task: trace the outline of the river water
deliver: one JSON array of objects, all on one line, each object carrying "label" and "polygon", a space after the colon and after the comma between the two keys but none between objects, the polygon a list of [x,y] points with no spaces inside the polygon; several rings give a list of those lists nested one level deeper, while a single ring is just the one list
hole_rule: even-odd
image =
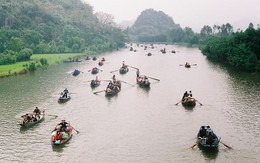
[{"label": "river water", "polygon": [[[189,48],[172,45],[156,45],[153,49],[133,46],[138,52],[130,52],[128,48],[102,55],[106,58],[105,64],[99,68],[103,71],[98,74],[99,79],[110,79],[115,74],[116,78],[131,84],[135,84],[136,70],[131,68],[127,74],[121,75],[117,72],[110,74],[110,71],[120,69],[123,60],[128,65],[140,68],[140,74],[149,76],[160,80],[160,82],[150,79],[151,86],[149,90],[123,83],[121,92],[116,96],[109,98],[105,97],[103,92],[96,95],[92,92],[104,90],[108,83],[104,82],[97,88],[91,90],[89,80],[94,79],[95,75],[90,74],[88,70],[97,65],[97,61],[84,61],[80,63],[67,63],[51,66],[43,70],[37,70],[37,72],[19,76],[0,79],[0,117],[1,127],[0,138],[1,142],[0,149],[0,162],[51,162],[126,163],[177,162],[242,162],[260,162],[260,95],[260,74],[239,73],[209,62],[197,48]],[[187,149],[196,142],[196,135],[201,125],[210,125],[214,132],[221,137],[222,142],[233,147],[233,151],[220,144],[218,151],[208,152],[197,147],[192,150]],[[62,147],[52,147],[50,139],[52,130],[64,117],[70,124],[81,133],[75,132],[70,142]],[[26,130],[21,130],[18,124],[22,115],[33,110],[37,106],[42,109],[48,114],[43,122]],[[202,105],[197,104],[193,109],[185,109],[181,104],[175,105],[181,99],[184,91],[192,91],[193,95]],[[71,100],[63,104],[57,102],[60,93],[66,87],[71,93]],[[76,77],[68,73],[76,68],[85,72]],[[188,69],[182,66],[186,61],[195,65]],[[160,53],[161,48],[166,48],[167,54]],[[152,56],[146,56],[148,52],[152,52]],[[176,49],[175,54],[169,52]],[[58,115],[57,119],[50,115]]]}]

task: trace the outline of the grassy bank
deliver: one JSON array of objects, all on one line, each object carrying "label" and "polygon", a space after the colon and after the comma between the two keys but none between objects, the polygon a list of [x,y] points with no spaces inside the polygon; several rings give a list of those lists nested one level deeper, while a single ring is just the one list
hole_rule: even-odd
[{"label": "grassy bank", "polygon": [[[14,64],[6,65],[0,65],[0,77],[5,77],[19,74],[23,74],[27,72],[28,72],[25,65],[30,63],[31,62],[39,63],[40,59],[42,58],[47,59],[48,64],[51,65],[57,64],[66,60],[70,58],[79,58],[83,56],[84,56],[84,54],[78,53],[71,53],[67,54],[33,54],[30,61],[22,62],[18,62]],[[38,65],[39,67],[39,64]]]}]

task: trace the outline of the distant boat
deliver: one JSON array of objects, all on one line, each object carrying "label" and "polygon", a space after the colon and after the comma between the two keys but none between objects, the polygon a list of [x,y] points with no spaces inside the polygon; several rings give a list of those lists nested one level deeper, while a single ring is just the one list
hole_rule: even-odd
[{"label": "distant boat", "polygon": [[72,75],[76,76],[80,74],[80,71],[76,69],[72,72]]},{"label": "distant boat", "polygon": [[97,74],[99,71],[100,70],[96,67],[95,67],[91,69],[91,73],[93,74]]},{"label": "distant boat", "polygon": [[71,98],[69,94],[66,96],[68,97],[64,96],[63,97],[63,93],[59,98],[58,101],[59,103],[63,103],[69,101]]},{"label": "distant boat", "polygon": [[123,66],[125,67],[121,67],[119,70],[119,73],[122,74],[124,74],[128,72],[129,70],[127,66]]},{"label": "distant boat", "polygon": [[90,86],[93,88],[99,86],[101,82],[100,80],[91,80]]}]

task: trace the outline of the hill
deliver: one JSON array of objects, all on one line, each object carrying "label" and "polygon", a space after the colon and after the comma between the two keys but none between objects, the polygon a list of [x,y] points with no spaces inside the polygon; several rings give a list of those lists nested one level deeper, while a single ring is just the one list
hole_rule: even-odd
[{"label": "hill", "polygon": [[129,34],[133,37],[138,41],[145,41],[158,42],[162,42],[166,41],[166,37],[168,32],[173,29],[176,28],[180,28],[179,24],[175,24],[172,18],[161,11],[156,11],[153,9],[147,9],[143,11],[142,11],[133,25],[129,30]]}]

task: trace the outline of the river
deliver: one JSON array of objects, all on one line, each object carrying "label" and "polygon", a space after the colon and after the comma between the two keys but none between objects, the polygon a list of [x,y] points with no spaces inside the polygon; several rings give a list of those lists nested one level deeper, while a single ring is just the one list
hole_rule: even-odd
[{"label": "river", "polygon": [[[1,128],[0,162],[31,162],[54,163],[58,162],[119,163],[184,162],[234,162],[260,162],[260,95],[260,75],[233,71],[219,65],[213,64],[206,59],[197,48],[189,48],[173,45],[161,45],[145,50],[141,47],[133,46],[138,52],[131,52],[128,48],[102,55],[106,60],[98,75],[99,79],[111,79],[113,74],[119,79],[131,84],[135,84],[136,70],[131,68],[127,74],[121,75],[117,72],[110,73],[110,71],[120,69],[123,60],[128,65],[140,68],[140,74],[149,76],[160,80],[160,82],[150,79],[151,86],[149,90],[123,83],[121,92],[116,96],[108,98],[102,92],[96,95],[92,93],[105,89],[108,83],[103,81],[98,88],[91,89],[88,80],[94,79],[95,75],[88,72],[93,66],[97,66],[98,61],[84,61],[80,63],[66,63],[52,66],[34,73],[0,79],[0,116]],[[208,152],[197,147],[192,150],[187,149],[196,142],[196,135],[201,125],[210,125],[214,132],[221,137],[221,142],[233,147],[233,151],[220,144],[218,151]],[[81,133],[74,132],[72,139],[64,147],[52,147],[50,138],[52,129],[64,118]],[[46,114],[58,115],[58,119],[52,116],[46,116],[45,121],[27,130],[21,130],[18,124],[22,115],[33,110],[36,106],[45,110]],[[181,104],[175,105],[181,99],[184,91],[192,91],[193,95],[202,105],[197,104],[193,109],[185,109]],[[71,100],[63,104],[57,102],[60,92],[67,87],[71,93]],[[85,72],[76,77],[68,73],[76,68]],[[192,63],[192,67],[188,69],[182,66],[186,62]],[[161,48],[166,48],[167,54],[160,53]],[[152,52],[152,56],[146,56],[148,52]],[[169,52],[175,50],[175,54]]]}]

